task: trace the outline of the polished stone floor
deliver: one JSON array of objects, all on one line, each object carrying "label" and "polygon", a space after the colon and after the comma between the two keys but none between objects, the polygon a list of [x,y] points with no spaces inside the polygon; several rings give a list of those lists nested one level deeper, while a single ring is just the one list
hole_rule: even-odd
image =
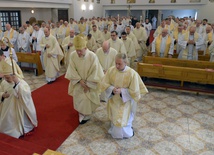
[{"label": "polished stone floor", "polygon": [[[173,90],[155,89],[157,88],[148,87],[149,93],[143,96],[142,97],[138,107],[133,126],[135,132],[135,136],[129,139],[121,140],[113,139],[107,132],[110,126],[110,123],[107,116],[106,107],[106,103],[102,102],[100,106],[93,115],[90,121],[83,125],[80,125],[65,141],[57,150],[67,155],[120,155],[156,155],[214,155],[214,95],[199,94],[188,92],[184,92]],[[44,75],[39,76],[37,77],[33,75],[33,72],[24,72],[25,79],[29,84],[32,90],[34,90],[46,84]],[[62,70],[62,75],[66,70]]]}]

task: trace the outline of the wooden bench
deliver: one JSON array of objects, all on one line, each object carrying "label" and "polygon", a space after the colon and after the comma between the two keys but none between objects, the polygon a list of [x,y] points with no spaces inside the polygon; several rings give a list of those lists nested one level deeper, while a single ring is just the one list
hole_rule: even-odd
[{"label": "wooden bench", "polygon": [[[198,60],[201,61],[210,61],[210,55],[198,55]],[[172,57],[173,58],[178,58],[178,54],[174,53]],[[150,52],[148,52],[147,56],[152,56],[152,53]]]},{"label": "wooden bench", "polygon": [[208,68],[210,69],[214,69],[214,64],[213,62],[205,61],[186,60],[174,59],[166,58],[154,57],[150,56],[147,56],[143,57],[143,63],[152,64],[159,64],[171,66],[183,67],[198,68],[204,69]]},{"label": "wooden bench", "polygon": [[157,64],[138,63],[138,72],[141,77],[159,78],[163,79],[172,80],[181,81],[181,86],[183,86],[183,82],[194,82],[204,84],[214,84],[214,70],[212,69],[202,69],[198,68],[182,67],[172,66]]},{"label": "wooden bench", "polygon": [[[16,54],[18,58],[18,62],[24,62],[29,63],[36,64],[36,75],[40,75],[44,73],[43,70],[40,58],[40,55],[37,53],[30,53],[16,52]],[[31,69],[33,69],[32,67]]]}]

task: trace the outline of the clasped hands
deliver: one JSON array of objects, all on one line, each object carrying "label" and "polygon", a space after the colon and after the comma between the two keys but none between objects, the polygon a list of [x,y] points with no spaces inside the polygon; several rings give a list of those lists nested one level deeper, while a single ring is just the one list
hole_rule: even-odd
[{"label": "clasped hands", "polygon": [[2,96],[3,98],[7,98],[11,95],[7,93],[7,91],[3,93]]},{"label": "clasped hands", "polygon": [[115,87],[112,92],[115,94],[121,94],[121,88]]},{"label": "clasped hands", "polygon": [[83,88],[84,89],[84,93],[86,93],[91,89],[86,85],[86,81],[84,80],[80,80],[80,84]]},{"label": "clasped hands", "polygon": [[195,41],[194,40],[190,40],[189,39],[188,44],[195,44]]},{"label": "clasped hands", "polygon": [[68,45],[69,47],[74,45],[72,44],[74,43],[69,43]]}]

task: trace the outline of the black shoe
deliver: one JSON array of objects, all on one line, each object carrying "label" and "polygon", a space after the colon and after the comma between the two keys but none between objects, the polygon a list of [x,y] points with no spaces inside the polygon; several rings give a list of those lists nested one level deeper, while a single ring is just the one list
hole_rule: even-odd
[{"label": "black shoe", "polygon": [[84,124],[90,120],[90,119],[86,120],[82,120],[79,124]]},{"label": "black shoe", "polygon": [[55,81],[50,81],[48,82],[47,83],[47,84],[51,84]]}]

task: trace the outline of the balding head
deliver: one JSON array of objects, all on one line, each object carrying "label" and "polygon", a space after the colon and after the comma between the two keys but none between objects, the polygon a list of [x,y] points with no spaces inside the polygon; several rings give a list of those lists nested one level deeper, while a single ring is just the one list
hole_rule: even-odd
[{"label": "balding head", "polygon": [[108,53],[110,48],[110,43],[108,41],[104,41],[102,47],[102,48],[104,52],[104,53]]},{"label": "balding head", "polygon": [[48,28],[44,28],[44,33],[46,37],[49,37],[50,33],[50,30]]},{"label": "balding head", "polygon": [[189,30],[190,34],[190,35],[194,35],[195,31],[196,31],[196,27],[195,26],[191,26]]},{"label": "balding head", "polygon": [[206,29],[206,33],[210,33],[212,31],[212,27],[209,25],[207,25]]},{"label": "balding head", "polygon": [[165,37],[168,33],[168,29],[164,28],[162,31],[162,37]]},{"label": "balding head", "polygon": [[7,31],[10,31],[11,27],[11,25],[10,24],[6,24],[5,26]]},{"label": "balding head", "polygon": [[138,28],[140,28],[140,23],[138,21],[136,24],[137,29]]},{"label": "balding head", "polygon": [[25,30],[22,26],[21,28],[20,26],[19,31],[22,35],[23,34]]},{"label": "balding head", "polygon": [[73,38],[75,34],[75,31],[74,30],[70,30],[70,37],[72,37]]}]

